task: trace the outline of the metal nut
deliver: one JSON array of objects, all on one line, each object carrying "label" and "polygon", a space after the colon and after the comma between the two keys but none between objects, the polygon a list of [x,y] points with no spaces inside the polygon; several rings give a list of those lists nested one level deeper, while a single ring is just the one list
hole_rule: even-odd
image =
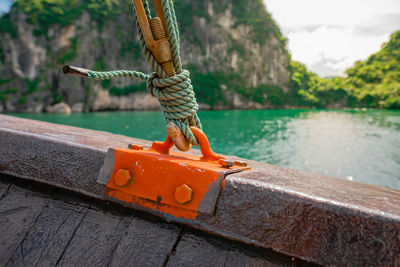
[{"label": "metal nut", "polygon": [[185,184],[183,184],[175,189],[175,198],[178,203],[183,204],[190,202],[192,199],[192,194],[193,192],[191,188]]},{"label": "metal nut", "polygon": [[117,186],[122,187],[124,187],[130,184],[131,183],[133,179],[129,170],[123,169],[119,169],[115,175],[114,180]]},{"label": "metal nut", "polygon": [[236,161],[234,162],[235,166],[243,167],[247,167],[248,165],[246,162],[242,161]]},{"label": "metal nut", "polygon": [[131,144],[130,143],[128,147],[129,149],[138,150],[143,150],[144,148],[144,147],[140,145]]},{"label": "metal nut", "polygon": [[217,162],[222,166],[222,167],[227,168],[231,167],[235,165],[235,162],[230,160],[222,159]]}]

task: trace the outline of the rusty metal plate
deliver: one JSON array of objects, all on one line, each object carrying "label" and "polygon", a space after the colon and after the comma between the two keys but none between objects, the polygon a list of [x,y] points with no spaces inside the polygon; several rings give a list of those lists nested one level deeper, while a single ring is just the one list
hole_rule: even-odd
[{"label": "rusty metal plate", "polygon": [[178,218],[196,219],[198,212],[212,215],[221,188],[224,184],[225,174],[239,172],[250,168],[249,167],[233,166],[226,169],[216,162],[204,161],[200,157],[177,152],[172,152],[168,155],[149,150],[144,150],[139,147],[131,146],[138,149],[129,149],[117,148],[109,150],[104,165],[97,181],[102,184],[108,183],[105,193],[111,197],[172,215]]}]

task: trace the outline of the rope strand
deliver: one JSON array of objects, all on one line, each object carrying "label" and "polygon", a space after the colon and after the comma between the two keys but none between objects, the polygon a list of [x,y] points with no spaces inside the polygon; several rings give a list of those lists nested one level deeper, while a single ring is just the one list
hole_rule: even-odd
[{"label": "rope strand", "polygon": [[[143,34],[141,30],[135,10],[134,14],[136,22],[136,26],[139,34],[140,44],[144,54],[147,60],[150,64],[154,72],[150,75],[140,72],[128,70],[120,70],[100,72],[92,71],[88,71],[88,77],[98,80],[105,80],[121,78],[132,78],[146,81],[148,91],[154,96],[158,98],[166,123],[173,122],[176,126],[180,128],[186,139],[194,146],[198,145],[198,142],[188,126],[194,126],[202,130],[201,122],[197,115],[198,106],[190,79],[190,75],[189,71],[182,68],[180,53],[180,37],[174,8],[172,0],[162,0],[162,5],[169,34],[169,41],[171,46],[173,62],[177,75],[168,77],[162,67],[156,60],[151,52],[146,46]],[[147,17],[150,21],[151,17],[148,0],[142,0]]]},{"label": "rope strand", "polygon": [[150,75],[141,72],[126,70],[117,70],[115,71],[106,71],[104,72],[88,71],[88,77],[98,80],[107,80],[119,78],[131,78],[146,81],[146,88],[150,94],[158,98],[166,123],[173,122],[176,126],[180,128],[186,139],[192,143],[192,145],[198,145],[198,142],[188,126],[194,126],[200,129],[202,128],[200,121],[197,115],[198,106],[191,83],[189,71],[184,70],[179,74],[175,76],[164,78],[159,78],[157,72]]}]

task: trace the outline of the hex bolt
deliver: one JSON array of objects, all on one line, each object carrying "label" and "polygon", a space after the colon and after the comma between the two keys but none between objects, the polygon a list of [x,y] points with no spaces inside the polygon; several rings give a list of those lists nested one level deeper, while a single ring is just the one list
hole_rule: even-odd
[{"label": "hex bolt", "polygon": [[237,161],[234,162],[235,166],[243,167],[247,167],[248,164],[246,162],[242,161],[235,160]]},{"label": "hex bolt", "polygon": [[235,165],[235,162],[230,160],[222,159],[217,162],[224,168],[229,168]]},{"label": "hex bolt", "polygon": [[191,201],[192,199],[193,190],[188,186],[185,184],[183,184],[176,188],[175,193],[175,198],[177,202],[181,204],[185,204]]},{"label": "hex bolt", "polygon": [[123,169],[119,169],[115,175],[114,180],[117,186],[122,187],[124,187],[130,184],[131,183],[133,179],[129,170]]},{"label": "hex bolt", "polygon": [[134,150],[142,150],[145,148],[141,145],[129,144],[128,148]]}]

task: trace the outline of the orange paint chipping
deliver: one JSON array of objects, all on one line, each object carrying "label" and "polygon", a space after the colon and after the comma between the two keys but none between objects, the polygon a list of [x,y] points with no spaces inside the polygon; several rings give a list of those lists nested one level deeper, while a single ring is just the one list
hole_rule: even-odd
[{"label": "orange paint chipping", "polygon": [[[223,168],[214,163],[200,160],[200,158],[196,156],[187,157],[188,155],[176,152],[170,152],[170,155],[160,154],[156,152],[148,150],[114,149],[115,163],[112,178],[107,186],[111,190],[107,192],[110,196],[118,199],[140,205],[145,207],[162,211],[178,217],[189,219],[195,219],[199,205],[210,188],[215,183],[222,177],[221,170]],[[184,185],[191,188],[191,201],[177,201],[175,196],[177,188]],[[127,170],[132,174],[133,178],[132,182],[128,185],[124,187],[119,186],[120,169]],[[188,190],[184,189],[178,193],[178,200],[188,199]],[[137,198],[143,199],[148,201],[139,201]]]},{"label": "orange paint chipping", "polygon": [[105,192],[108,196],[143,207],[169,214],[178,218],[191,219],[196,219],[198,212],[212,213],[220,190],[225,185],[224,180],[226,174],[249,169],[238,166],[233,166],[228,169],[222,167],[218,162],[223,156],[214,153],[209,146],[208,139],[202,131],[195,128],[193,132],[199,141],[203,157],[196,156],[168,150],[173,146],[172,140],[169,136],[165,142],[154,142],[152,147],[148,150],[138,149],[133,145],[130,149],[114,148],[114,155],[115,162],[112,176],[108,184]]}]

